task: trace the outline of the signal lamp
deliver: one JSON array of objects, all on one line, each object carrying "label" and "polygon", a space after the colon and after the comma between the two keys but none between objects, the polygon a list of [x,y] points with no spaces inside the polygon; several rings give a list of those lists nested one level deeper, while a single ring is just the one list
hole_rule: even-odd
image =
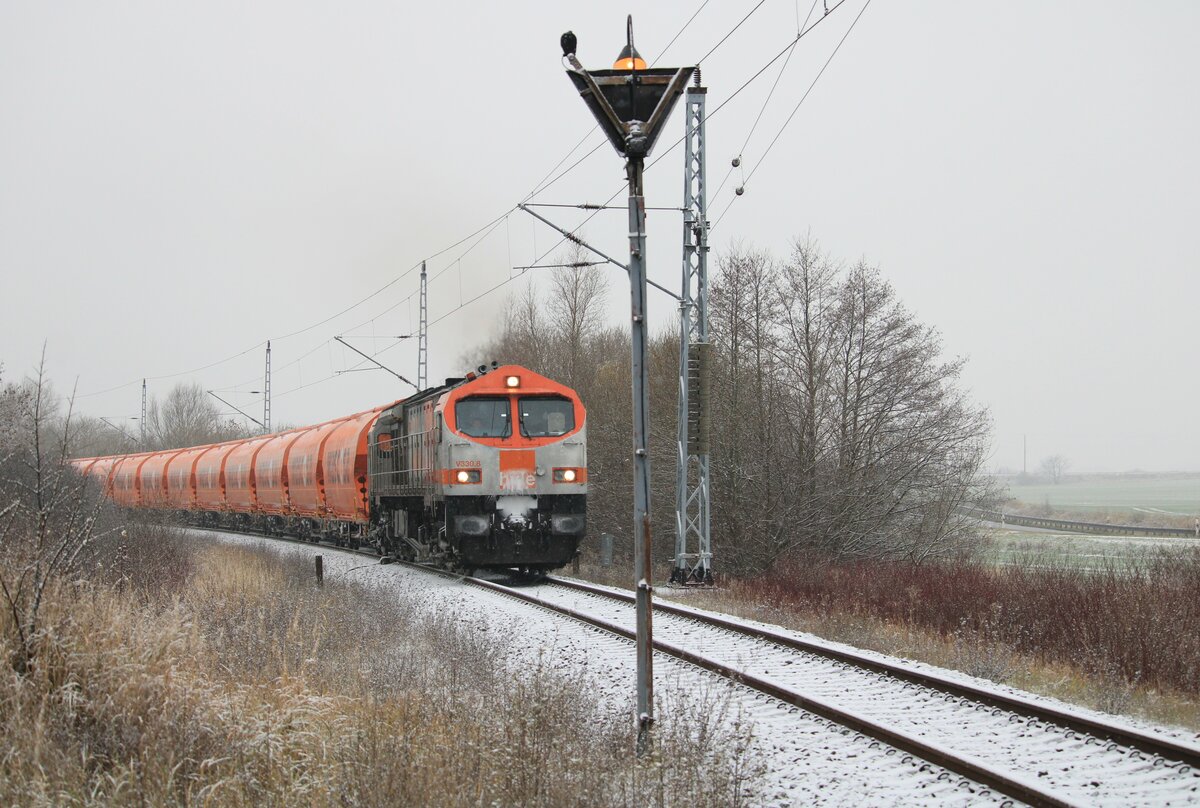
[{"label": "signal lamp", "polygon": [[639,70],[645,70],[647,67],[646,63],[631,43],[624,46],[613,65],[613,69],[630,71]]},{"label": "signal lamp", "polygon": [[464,469],[456,472],[455,478],[457,482],[461,484],[478,483],[481,481],[481,471],[472,469]]},{"label": "signal lamp", "polygon": [[[649,68],[633,44],[632,17],[627,19],[626,44],[615,61],[613,69],[590,71],[580,66],[572,50],[577,43],[574,36],[564,34],[562,44],[570,67],[567,74],[617,152],[628,159],[641,160],[648,156],[671,110],[696,68]],[[640,175],[632,187],[632,196],[642,196]]]}]

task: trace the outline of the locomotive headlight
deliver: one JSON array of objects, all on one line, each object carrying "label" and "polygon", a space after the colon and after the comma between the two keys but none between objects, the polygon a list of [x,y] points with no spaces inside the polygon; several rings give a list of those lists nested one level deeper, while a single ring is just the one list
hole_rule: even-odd
[{"label": "locomotive headlight", "polygon": [[570,468],[555,468],[553,471],[553,479],[556,483],[561,482],[572,483],[582,481],[582,469]]},{"label": "locomotive headlight", "polygon": [[518,388],[520,385],[520,377],[517,375],[510,375],[506,377],[505,383],[507,388]]},{"label": "locomotive headlight", "polygon": [[474,469],[461,469],[456,472],[455,477],[456,482],[462,484],[478,483],[481,482],[481,471]]}]

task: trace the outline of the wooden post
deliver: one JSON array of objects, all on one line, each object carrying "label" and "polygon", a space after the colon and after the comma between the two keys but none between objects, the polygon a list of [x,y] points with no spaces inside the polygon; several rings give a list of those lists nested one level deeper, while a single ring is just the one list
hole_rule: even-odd
[{"label": "wooden post", "polygon": [[315,555],[315,569],[316,579],[318,587],[323,587],[323,559],[321,555]]}]

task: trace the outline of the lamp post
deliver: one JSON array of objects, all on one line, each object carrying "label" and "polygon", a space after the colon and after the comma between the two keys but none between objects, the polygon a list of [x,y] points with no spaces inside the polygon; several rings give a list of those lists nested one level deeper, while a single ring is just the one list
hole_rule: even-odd
[{"label": "lamp post", "polygon": [[631,16],[627,20],[627,41],[611,70],[586,71],[576,57],[577,37],[569,31],[561,36],[563,55],[570,66],[566,73],[618,153],[626,159],[630,252],[632,397],[633,401],[633,498],[634,576],[636,588],[637,702],[638,752],[646,750],[653,717],[652,671],[650,497],[648,442],[649,429],[648,370],[646,359],[646,243],[643,186],[644,159],[649,155],[664,123],[696,68],[648,68],[634,46]]}]

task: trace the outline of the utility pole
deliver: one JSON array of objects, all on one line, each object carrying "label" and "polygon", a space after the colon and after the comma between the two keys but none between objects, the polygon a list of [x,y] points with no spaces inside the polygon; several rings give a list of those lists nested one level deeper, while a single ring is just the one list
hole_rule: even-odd
[{"label": "utility pole", "polygon": [[264,433],[270,433],[271,429],[271,345],[269,339],[266,344],[265,361],[264,386],[263,390],[264,400],[264,413],[262,422]]},{"label": "utility pole", "polygon": [[[708,335],[707,218],[705,167],[705,91],[698,69],[694,75],[694,85],[687,90],[685,107],[686,117],[684,180],[682,297],[680,304],[680,353],[678,387],[676,522],[676,549],[670,581],[676,584],[712,585],[709,452],[711,348]],[[689,552],[689,543],[694,543],[695,551]]]},{"label": "utility pole", "polygon": [[647,294],[645,212],[643,185],[644,158],[650,153],[664,123],[695,68],[648,68],[634,47],[631,16],[627,20],[627,42],[611,70],[586,71],[576,57],[577,35],[568,31],[559,39],[564,57],[570,65],[567,74],[618,153],[625,158],[628,182],[629,270],[631,290],[631,356],[633,420],[633,497],[634,579],[636,587],[637,750],[642,755],[649,749],[653,710],[652,673],[651,579],[650,492],[648,443],[649,425],[646,301]]},{"label": "utility pole", "polygon": [[417,387],[418,391],[426,389],[428,378],[427,331],[427,285],[426,262],[422,261],[420,277],[420,316],[418,346],[418,360]]},{"label": "utility pole", "polygon": [[147,415],[148,407],[147,382],[144,377],[142,388],[140,425],[140,441],[143,452],[147,447]]}]

